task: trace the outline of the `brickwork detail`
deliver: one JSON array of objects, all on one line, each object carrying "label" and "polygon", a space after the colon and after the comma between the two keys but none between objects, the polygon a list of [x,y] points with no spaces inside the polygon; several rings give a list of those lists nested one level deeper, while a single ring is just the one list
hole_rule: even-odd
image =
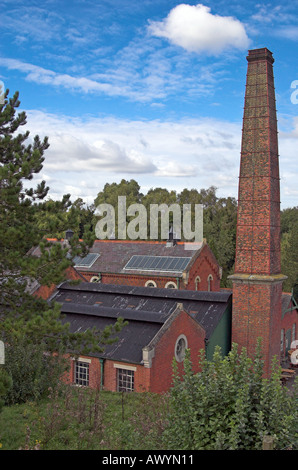
[{"label": "brickwork detail", "polygon": [[258,337],[262,339],[263,350],[265,362],[265,372],[269,372],[270,364],[273,354],[280,358],[281,302],[283,277],[280,272],[280,193],[277,127],[272,54],[267,48],[249,51],[247,59],[248,63],[243,124],[239,183],[235,273],[231,278],[233,282],[233,302],[232,341],[246,348],[250,356],[254,354]]},{"label": "brickwork detail", "polygon": [[273,67],[274,60],[270,51],[266,49],[249,51],[248,64],[243,124],[239,185],[239,189],[236,257],[235,272],[240,273],[263,274],[272,274],[280,272],[280,197],[277,128]]}]

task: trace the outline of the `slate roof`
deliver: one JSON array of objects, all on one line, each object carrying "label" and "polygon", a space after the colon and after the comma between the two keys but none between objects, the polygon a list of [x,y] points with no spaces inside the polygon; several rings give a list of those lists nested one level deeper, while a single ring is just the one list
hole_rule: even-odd
[{"label": "slate roof", "polygon": [[[96,240],[89,251],[89,258],[93,258],[90,254],[97,254],[98,256],[94,258],[94,262],[85,266],[79,266],[75,264],[76,269],[82,273],[87,272],[98,273],[115,273],[147,275],[153,272],[155,276],[178,277],[182,276],[181,270],[174,271],[170,272],[141,270],[125,269],[125,266],[134,255],[172,257],[187,258],[191,258],[185,270],[188,270],[199,255],[206,243],[198,244],[198,249],[185,249],[186,243],[177,241],[173,244],[165,241],[151,241],[113,240]],[[33,247],[28,254],[35,256],[40,256],[40,251],[39,247]],[[49,239],[50,243],[64,243],[64,240]],[[212,254],[215,263],[218,263]],[[76,257],[75,261],[79,261]]]},{"label": "slate roof", "polygon": [[199,323],[206,333],[206,339],[210,337],[231,301],[231,292],[205,292],[170,289],[164,289],[111,285],[106,284],[82,283],[78,285],[72,285],[66,282],[60,285],[57,292],[51,299],[61,304],[61,311],[65,316],[65,321],[70,322],[72,331],[83,331],[94,326],[100,329],[113,322],[120,316],[129,322],[118,335],[119,341],[114,344],[105,346],[105,352],[99,356],[116,360],[137,363],[142,363],[142,348],[148,345],[163,325],[177,309],[177,303],[183,303],[183,310]]},{"label": "slate roof", "polygon": [[[90,267],[86,268],[82,267],[78,268],[81,272],[88,271],[99,273],[103,273],[107,272],[112,273],[148,274],[148,270],[126,270],[125,266],[134,255],[143,255],[172,257],[193,258],[198,255],[198,250],[186,250],[183,242],[177,242],[172,245],[167,242],[141,241],[100,240],[96,240],[91,248],[89,252],[99,254],[99,256]],[[172,272],[166,272],[167,276],[176,277],[182,277],[182,271],[174,271]],[[154,271],[154,274],[164,276],[165,272]]]}]

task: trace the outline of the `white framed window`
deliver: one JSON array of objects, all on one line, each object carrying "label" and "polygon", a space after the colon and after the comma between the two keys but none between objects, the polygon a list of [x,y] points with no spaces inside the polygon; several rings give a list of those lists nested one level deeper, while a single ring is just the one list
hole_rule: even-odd
[{"label": "white framed window", "polygon": [[188,346],[188,344],[186,336],[183,334],[181,334],[177,339],[175,345],[175,357],[178,363],[183,361],[185,357],[185,353]]},{"label": "white framed window", "polygon": [[89,362],[84,362],[79,360],[75,362],[74,376],[74,380],[75,384],[83,386],[89,386]]},{"label": "white framed window", "polygon": [[165,284],[165,288],[177,289],[177,284],[175,282],[171,281],[170,281]]},{"label": "white framed window", "polygon": [[134,391],[134,370],[130,369],[126,369],[118,368],[117,366],[117,391],[120,392],[130,392]]},{"label": "white framed window", "polygon": [[212,285],[213,277],[210,273],[207,279],[208,285],[208,291],[211,291],[212,289]]},{"label": "white framed window", "polygon": [[145,287],[155,287],[156,289],[157,285],[156,282],[152,280],[148,280],[147,282],[146,280]]}]

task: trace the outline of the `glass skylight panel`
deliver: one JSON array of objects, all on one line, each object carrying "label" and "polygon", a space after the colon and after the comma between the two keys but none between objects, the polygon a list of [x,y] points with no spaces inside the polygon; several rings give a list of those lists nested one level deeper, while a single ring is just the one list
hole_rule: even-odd
[{"label": "glass skylight panel", "polygon": [[75,267],[83,267],[90,268],[99,256],[99,254],[95,253],[89,253],[84,257],[82,258],[78,256],[73,259]]},{"label": "glass skylight panel", "polygon": [[138,255],[134,255],[128,262],[124,268],[124,269],[129,270],[157,271],[170,272],[182,272],[186,267],[191,259],[190,257],[174,257],[160,256]]}]

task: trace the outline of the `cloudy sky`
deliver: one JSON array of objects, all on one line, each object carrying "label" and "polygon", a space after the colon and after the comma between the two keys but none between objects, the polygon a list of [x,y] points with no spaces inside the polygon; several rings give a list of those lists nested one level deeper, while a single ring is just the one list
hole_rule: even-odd
[{"label": "cloudy sky", "polygon": [[282,208],[297,206],[298,140],[298,0],[262,2],[230,0],[179,3],[174,0],[29,0],[1,0],[0,80],[12,95],[17,89],[20,93],[21,109],[27,112],[30,135],[49,136],[50,148],[46,151],[44,167],[38,178],[45,179],[50,188],[50,197],[57,199],[69,192],[73,200],[80,196],[86,203],[92,203],[106,183],[135,179],[145,194],[150,188],[164,187],[178,192],[185,188],[206,188],[215,185],[219,196],[237,196],[242,121],[247,64],[246,57],[248,49],[268,47],[275,57],[274,71],[278,116]]}]

